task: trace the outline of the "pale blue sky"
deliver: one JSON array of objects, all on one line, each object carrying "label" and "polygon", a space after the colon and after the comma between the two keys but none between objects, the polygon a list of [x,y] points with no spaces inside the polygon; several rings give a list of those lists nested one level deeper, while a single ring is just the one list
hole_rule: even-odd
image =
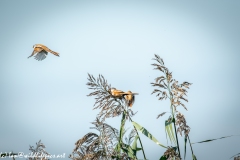
[{"label": "pale blue sky", "polygon": [[[163,144],[167,145],[164,129],[164,121],[168,116],[163,117],[157,120],[156,116],[164,111],[169,111],[169,101],[157,101],[154,95],[150,95],[153,89],[150,84],[161,73],[154,70],[151,65],[154,54],[159,54],[164,60],[166,65],[173,73],[173,77],[180,82],[187,81],[193,83],[188,94],[187,111],[179,109],[185,116],[188,124],[191,128],[190,137],[192,142],[234,134],[240,134],[239,117],[240,109],[239,105],[240,31],[240,1],[236,0],[228,1],[167,1],[95,1],[26,1],[1,0],[0,5],[0,44],[1,48],[0,71],[1,76],[0,105],[1,110],[0,151],[9,151],[29,153],[29,145],[34,145],[40,138],[46,146],[47,151],[53,154],[60,154],[64,153],[68,156],[75,147],[74,143],[80,138],[90,131],[91,124],[99,110],[92,111],[94,99],[86,96],[91,91],[87,89],[87,72],[94,75],[103,74],[111,85],[122,90],[131,90],[138,93],[133,109],[139,113],[132,119],[146,128]],[[228,159],[233,155],[240,152],[240,137],[234,137],[208,143],[192,145],[197,159],[216,159],[223,160]],[[44,44],[53,50],[60,53],[60,58],[50,54],[45,60],[39,62],[33,58],[27,59],[33,50],[32,46],[38,43]],[[166,151],[141,135],[147,158],[153,160],[158,159]],[[107,120],[107,122],[118,129],[121,117]],[[187,159],[191,158],[190,150],[188,150]],[[181,144],[183,150],[183,138]]]}]

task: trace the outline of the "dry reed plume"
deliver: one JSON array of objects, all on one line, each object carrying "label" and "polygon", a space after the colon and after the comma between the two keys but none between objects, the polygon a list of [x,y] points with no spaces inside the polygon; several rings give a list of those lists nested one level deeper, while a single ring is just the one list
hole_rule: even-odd
[{"label": "dry reed plume", "polygon": [[[99,131],[99,135],[91,132],[87,134],[80,139],[75,143],[75,148],[72,153],[69,157],[70,158],[74,160],[95,160],[112,159],[116,159],[116,156],[117,157],[122,160],[130,160],[130,159],[126,153],[121,153],[119,156],[115,149],[119,140],[119,131],[116,129],[105,123],[101,122],[97,119],[91,123],[95,125],[90,129],[95,129]],[[129,143],[131,143],[133,137],[137,134],[133,131],[131,131],[129,137],[124,139]]]},{"label": "dry reed plume", "polygon": [[164,156],[168,158],[165,160],[180,160],[179,155],[175,150],[176,150],[176,149],[172,147],[167,147],[169,148],[165,151]]},{"label": "dry reed plume", "polygon": [[[30,146],[29,150],[33,153],[30,153],[35,157],[29,157],[29,160],[48,160],[47,156],[48,157],[50,154],[44,149],[46,148],[44,144],[40,142],[42,141],[40,139],[38,143],[36,143],[36,147],[34,148],[35,147],[30,145]],[[44,157],[41,157],[42,156]]]},{"label": "dry reed plume", "polygon": [[88,74],[88,81],[90,81],[86,84],[90,87],[88,88],[96,91],[92,92],[86,96],[96,96],[95,99],[94,108],[92,109],[101,109],[101,110],[97,117],[102,121],[103,121],[107,118],[114,117],[121,115],[124,111],[127,111],[127,118],[133,116],[135,113],[130,109],[123,106],[125,106],[124,104],[125,102],[123,98],[118,98],[114,97],[111,93],[111,85],[107,83],[107,81],[101,74],[96,80],[92,75]]},{"label": "dry reed plume", "polygon": [[[187,98],[184,97],[187,96],[187,90],[191,84],[192,83],[186,82],[181,83],[183,84],[178,84],[178,81],[172,78],[172,72],[170,72],[168,68],[164,65],[164,63],[163,59],[159,56],[155,54],[155,58],[154,59],[157,63],[151,64],[155,67],[154,69],[159,71],[163,73],[163,75],[159,77],[156,78],[154,83],[150,83],[153,85],[151,86],[158,87],[151,93],[156,95],[157,98],[158,96],[158,100],[169,99],[170,101],[170,107],[171,113],[170,120],[167,120],[165,124],[170,141],[174,141],[174,138],[172,134],[173,132],[171,129],[171,125],[173,122],[175,133],[175,138],[176,138],[179,157],[181,157],[178,140],[177,132],[179,132],[182,137],[182,133],[183,131],[185,135],[185,139],[187,138],[190,131],[190,127],[187,124],[184,115],[177,110],[177,107],[180,106],[187,110],[187,108],[183,103],[183,101],[188,102]],[[163,112],[156,117],[158,118],[162,116],[167,112]],[[176,126],[177,124],[178,128],[176,130]]]}]

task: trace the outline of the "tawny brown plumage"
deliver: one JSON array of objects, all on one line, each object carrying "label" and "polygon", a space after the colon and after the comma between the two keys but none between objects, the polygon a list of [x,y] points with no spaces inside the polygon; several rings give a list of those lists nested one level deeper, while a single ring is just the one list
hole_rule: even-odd
[{"label": "tawny brown plumage", "polygon": [[55,52],[51,50],[47,47],[45,45],[39,44],[35,44],[33,47],[34,49],[32,53],[28,58],[29,58],[35,55],[35,59],[39,61],[44,60],[46,57],[48,53],[49,52],[55,55],[55,56],[59,56],[59,53]]},{"label": "tawny brown plumage", "polygon": [[120,90],[118,90],[114,88],[112,88],[111,91],[112,96],[114,96],[116,98],[123,98],[125,92],[124,92]]},{"label": "tawny brown plumage", "polygon": [[135,100],[135,96],[133,96],[139,94],[137,93],[132,93],[131,91],[125,92],[124,92],[120,90],[118,90],[114,88],[112,88],[111,91],[112,96],[116,97],[114,98],[118,98],[120,99],[124,98],[126,102],[129,107],[133,107],[132,106]]},{"label": "tawny brown plumage", "polygon": [[124,96],[125,99],[128,106],[131,107],[132,107],[132,106],[135,101],[135,96],[134,95],[138,93],[133,93],[130,91],[127,92],[128,94]]}]

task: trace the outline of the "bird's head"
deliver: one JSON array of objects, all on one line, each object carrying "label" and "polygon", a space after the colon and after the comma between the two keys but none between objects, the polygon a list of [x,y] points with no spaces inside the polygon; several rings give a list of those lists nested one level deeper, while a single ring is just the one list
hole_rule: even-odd
[{"label": "bird's head", "polygon": [[111,88],[110,91],[112,92],[117,89],[115,88]]},{"label": "bird's head", "polygon": [[130,91],[126,92],[129,93],[133,95],[138,95],[138,93],[134,93]]},{"label": "bird's head", "polygon": [[33,48],[38,47],[42,47],[44,45],[40,44],[35,44],[33,47]]},{"label": "bird's head", "polygon": [[116,91],[116,87],[115,89],[114,87],[110,89],[110,93],[112,94]]},{"label": "bird's head", "polygon": [[111,95],[112,92],[112,88],[109,88],[108,91]]}]

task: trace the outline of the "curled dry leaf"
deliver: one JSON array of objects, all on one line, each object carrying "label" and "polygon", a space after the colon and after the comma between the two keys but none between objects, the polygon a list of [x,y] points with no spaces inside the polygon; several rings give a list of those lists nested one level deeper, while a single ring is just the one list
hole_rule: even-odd
[{"label": "curled dry leaf", "polygon": [[157,116],[157,119],[165,114],[167,112],[164,112],[162,113]]}]

